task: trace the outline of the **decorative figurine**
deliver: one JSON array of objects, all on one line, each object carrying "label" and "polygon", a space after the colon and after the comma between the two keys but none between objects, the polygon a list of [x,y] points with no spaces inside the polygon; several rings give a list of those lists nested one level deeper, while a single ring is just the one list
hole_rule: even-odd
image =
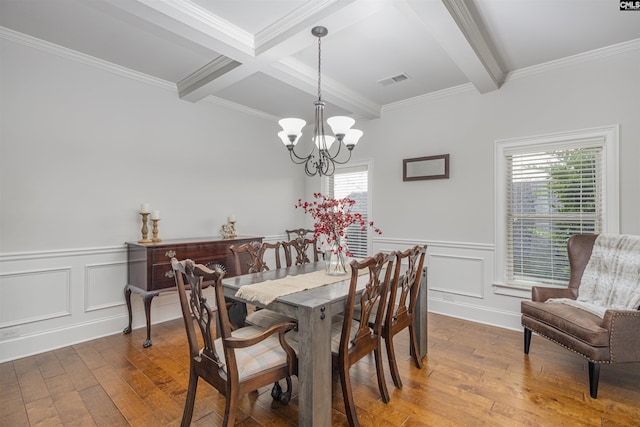
[{"label": "decorative figurine", "polygon": [[227,223],[222,225],[220,229],[220,233],[223,238],[226,239],[233,239],[237,237],[235,224],[236,224],[234,215],[230,215],[228,218],[228,222]]}]

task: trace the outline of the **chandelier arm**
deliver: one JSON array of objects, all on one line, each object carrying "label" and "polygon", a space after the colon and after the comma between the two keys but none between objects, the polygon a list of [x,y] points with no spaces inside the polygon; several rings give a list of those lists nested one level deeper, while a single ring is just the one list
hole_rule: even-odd
[{"label": "chandelier arm", "polygon": [[313,165],[313,169],[314,170],[310,169],[310,164],[312,164],[312,160],[310,157],[305,164],[305,171],[306,175],[311,177],[316,175],[318,172],[317,162]]},{"label": "chandelier arm", "polygon": [[327,165],[324,172],[325,176],[330,176],[334,174],[335,170],[335,162],[332,158],[331,161],[327,163]]},{"label": "chandelier arm", "polygon": [[302,157],[298,156],[291,148],[291,150],[289,150],[291,161],[296,164],[302,164],[308,161],[310,157],[314,157],[311,154],[306,157]]},{"label": "chandelier arm", "polygon": [[333,162],[339,164],[345,164],[350,160],[351,156],[351,152],[349,149],[349,154],[347,159],[343,161],[340,161],[335,158],[336,157],[332,158],[332,160]]},{"label": "chandelier arm", "polygon": [[334,145],[336,142],[338,144],[338,148],[335,154],[331,156],[331,152],[330,154],[328,149],[327,151],[327,156],[331,159],[333,160],[337,158],[340,153],[342,145],[342,142],[339,140],[337,138],[335,143],[334,141]]}]

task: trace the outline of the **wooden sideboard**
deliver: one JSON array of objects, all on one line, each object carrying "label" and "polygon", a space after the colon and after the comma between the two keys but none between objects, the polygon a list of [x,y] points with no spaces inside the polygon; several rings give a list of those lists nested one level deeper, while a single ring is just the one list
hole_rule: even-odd
[{"label": "wooden sideboard", "polygon": [[147,335],[142,347],[149,348],[152,344],[150,336],[151,331],[150,312],[152,299],[161,293],[176,290],[174,275],[170,261],[173,256],[180,260],[191,259],[197,263],[206,264],[214,263],[226,272],[225,277],[236,276],[241,273],[236,271],[234,258],[229,248],[232,245],[240,245],[254,240],[262,241],[262,237],[241,237],[235,239],[207,238],[175,239],[155,243],[145,244],[134,242],[126,242],[128,250],[128,280],[124,290],[129,323],[122,333],[127,334],[131,332],[132,322],[131,293],[139,294],[143,298],[145,311]]}]

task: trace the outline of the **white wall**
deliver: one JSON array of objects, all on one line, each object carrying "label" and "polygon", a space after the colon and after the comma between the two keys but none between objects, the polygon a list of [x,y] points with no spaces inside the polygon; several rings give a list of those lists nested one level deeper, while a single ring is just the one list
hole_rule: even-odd
[{"label": "white wall", "polygon": [[[374,249],[400,249],[415,243],[429,243],[428,262],[429,310],[516,329],[520,328],[520,298],[498,294],[492,282],[494,276],[494,217],[499,214],[494,210],[494,145],[496,140],[545,134],[619,124],[620,134],[620,229],[621,233],[640,234],[640,167],[640,119],[640,42],[636,41],[623,49],[585,57],[516,73],[500,90],[480,95],[474,89],[454,91],[449,96],[433,97],[385,110],[382,118],[366,125],[362,143],[357,146],[356,158],[372,157],[375,161],[373,184],[373,218],[384,234],[375,241]],[[450,179],[402,182],[402,159],[450,153]]]},{"label": "white wall", "polygon": [[[127,279],[125,242],[140,239],[141,220],[138,211],[143,201],[160,211],[159,237],[165,238],[216,236],[230,213],[236,214],[238,233],[280,239],[285,229],[303,223],[302,214],[293,208],[294,201],[303,196],[304,184],[299,167],[292,164],[276,135],[277,122],[205,102],[196,104],[179,100],[175,89],[171,85],[7,31],[0,35],[0,362],[101,335],[119,332],[127,325],[123,289]],[[152,321],[160,321],[180,315],[174,294],[153,300]],[[144,326],[144,315],[140,298],[134,295],[134,327]]]},{"label": "white wall", "polygon": [[[178,99],[175,90],[160,82],[88,62],[86,58],[74,59],[72,54],[27,40],[0,39],[0,362],[118,331],[127,324],[122,290],[126,281],[126,254],[123,241],[139,239],[140,225],[137,209],[142,201],[161,211],[160,238],[214,235],[230,213],[236,214],[240,233],[280,239],[285,228],[304,224],[306,219],[292,206],[299,197],[307,198],[320,189],[318,178],[304,179],[300,166],[292,165],[275,136],[277,123],[205,102],[193,104]],[[640,167],[640,123],[637,119],[640,103],[640,43],[635,43],[610,54],[587,56],[562,63],[516,73],[500,90],[482,95],[465,88],[385,108],[382,119],[358,123],[366,133],[354,153],[354,160],[373,159],[373,218],[384,234],[374,239],[373,251],[402,249],[415,244],[428,243],[429,309],[438,312],[511,328],[519,328],[519,298],[496,293],[492,283],[494,275],[494,141],[613,124],[620,125],[621,233],[640,234]],[[402,182],[402,159],[443,153],[451,154],[451,179],[445,180]],[[154,298],[151,321],[157,322],[179,316],[174,294]],[[134,327],[144,326],[142,302],[134,295]],[[178,201],[184,195],[190,203]]]}]

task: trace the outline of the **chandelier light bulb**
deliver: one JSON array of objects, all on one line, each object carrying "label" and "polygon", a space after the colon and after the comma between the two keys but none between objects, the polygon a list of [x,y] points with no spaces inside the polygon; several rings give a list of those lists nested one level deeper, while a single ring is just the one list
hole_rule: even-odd
[{"label": "chandelier light bulb", "polygon": [[356,129],[350,129],[345,136],[343,140],[344,144],[346,145],[349,150],[352,150],[358,142],[362,135],[363,135],[363,131]]},{"label": "chandelier light bulb", "polygon": [[[289,135],[284,131],[280,131],[278,134],[282,141],[285,146],[294,146],[299,142],[301,135],[302,137],[302,132],[298,133],[297,135],[293,134]],[[295,138],[292,140],[291,136]]]},{"label": "chandelier light bulb", "polygon": [[333,133],[340,140],[347,134],[350,129],[355,123],[355,119],[345,116],[335,116],[328,119],[327,118],[327,122],[331,128]]},{"label": "chandelier light bulb", "polygon": [[297,135],[301,134],[302,128],[306,125],[306,121],[302,119],[294,118],[286,118],[279,120],[279,124],[287,135]]}]

